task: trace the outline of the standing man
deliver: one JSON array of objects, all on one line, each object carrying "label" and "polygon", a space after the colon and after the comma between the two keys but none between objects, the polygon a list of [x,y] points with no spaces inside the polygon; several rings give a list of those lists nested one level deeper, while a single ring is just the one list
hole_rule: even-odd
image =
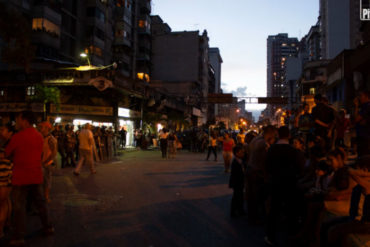
[{"label": "standing man", "polygon": [[63,130],[62,129],[61,125],[56,124],[52,134],[57,140],[58,146],[58,151],[61,157],[61,168],[65,168],[67,164],[66,163],[67,159],[66,161],[65,144],[65,134]]},{"label": "standing man", "polygon": [[14,230],[13,237],[10,243],[11,246],[24,245],[24,239],[26,231],[26,199],[31,197],[39,211],[39,213],[45,234],[52,234],[54,230],[49,221],[47,207],[43,193],[43,175],[42,166],[43,136],[31,125],[35,123],[33,113],[29,111],[23,111],[16,117],[16,128],[20,131],[13,136],[5,150],[6,156],[12,158],[14,164],[13,171],[12,188],[13,210],[14,214],[13,219],[13,224]]},{"label": "standing man", "polygon": [[267,190],[271,200],[270,210],[267,215],[267,225],[265,242],[270,245],[276,244],[276,232],[278,224],[277,223],[280,213],[284,210],[290,226],[294,225],[294,214],[293,213],[296,208],[294,206],[297,181],[298,174],[300,173],[300,167],[304,167],[304,158],[299,155],[298,151],[289,144],[290,133],[288,127],[283,126],[278,129],[279,138],[278,142],[270,147],[267,153],[266,162]]},{"label": "standing man", "polygon": [[77,176],[79,175],[83,164],[86,163],[90,166],[91,175],[96,173],[96,171],[94,166],[93,155],[94,140],[93,135],[91,130],[91,126],[88,122],[83,130],[82,129],[78,137],[79,139],[79,152],[80,158],[78,162],[77,166],[73,173]]},{"label": "standing man", "polygon": [[269,148],[275,141],[276,132],[275,127],[269,125],[264,128],[262,135],[253,139],[249,146],[249,157],[247,169],[247,193],[248,213],[248,217],[249,223],[253,225],[260,224],[265,212],[264,207],[265,209],[266,189],[265,185],[266,181],[266,169],[265,165],[267,152]]},{"label": "standing man", "polygon": [[127,132],[123,126],[119,132],[120,138],[120,148],[122,145],[122,148],[125,148],[126,144],[126,140]]},{"label": "standing man", "polygon": [[57,141],[50,133],[52,126],[49,122],[45,121],[39,124],[39,130],[42,135],[44,139],[43,149],[42,156],[42,164],[44,175],[44,192],[45,198],[47,202],[50,202],[49,194],[51,187],[51,183],[52,169],[54,165],[54,161],[57,154]]},{"label": "standing man", "polygon": [[316,94],[314,100],[315,98],[315,102],[316,106],[312,109],[312,118],[314,122],[315,133],[316,135],[321,137],[325,142],[326,151],[329,151],[331,147],[332,129],[334,127],[334,123],[335,117],[334,111],[330,106],[325,103],[325,100],[321,94]]},{"label": "standing man", "polygon": [[160,129],[159,135],[160,141],[160,145],[162,156],[162,158],[167,158],[167,154],[168,138],[168,133],[166,129],[164,127],[161,131]]},{"label": "standing man", "polygon": [[355,110],[354,119],[356,124],[357,144],[357,151],[359,157],[366,155],[370,155],[370,91],[361,91],[358,97],[354,101],[355,106]]}]

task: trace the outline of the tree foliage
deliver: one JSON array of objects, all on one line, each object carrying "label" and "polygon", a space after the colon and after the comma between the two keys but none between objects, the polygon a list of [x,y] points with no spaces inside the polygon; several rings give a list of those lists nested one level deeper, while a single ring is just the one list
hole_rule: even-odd
[{"label": "tree foliage", "polygon": [[55,104],[58,107],[60,103],[60,90],[56,87],[49,87],[41,85],[36,85],[35,88],[35,95],[30,98],[31,100],[32,101],[42,103],[44,104],[51,103]]}]

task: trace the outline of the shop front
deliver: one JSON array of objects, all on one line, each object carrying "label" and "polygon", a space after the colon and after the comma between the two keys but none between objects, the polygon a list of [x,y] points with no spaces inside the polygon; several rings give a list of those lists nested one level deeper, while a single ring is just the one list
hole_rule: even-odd
[{"label": "shop front", "polygon": [[127,134],[126,135],[126,146],[134,146],[135,123],[135,119],[136,120],[140,119],[140,112],[134,111],[127,108],[119,107],[118,108],[119,128],[117,129],[121,130],[122,128],[126,130]]},{"label": "shop front", "polygon": [[113,107],[99,106],[74,105],[67,105],[63,104],[58,107],[52,103],[50,106],[50,113],[49,118],[53,119],[55,123],[58,123],[64,125],[69,124],[73,124],[76,130],[80,126],[82,126],[87,123],[97,127],[112,127],[114,123],[113,111]]}]

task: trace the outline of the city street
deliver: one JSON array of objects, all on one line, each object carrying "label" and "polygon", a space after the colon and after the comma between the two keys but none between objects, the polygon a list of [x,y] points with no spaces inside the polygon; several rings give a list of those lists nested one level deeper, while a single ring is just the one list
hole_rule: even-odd
[{"label": "city street", "polygon": [[126,153],[116,160],[108,163],[101,163],[97,165],[97,174],[91,175],[86,167],[78,178],[74,176],[71,168],[57,169],[53,177],[53,186],[51,194],[50,213],[55,226],[55,235],[45,238],[36,232],[41,226],[36,216],[29,217],[27,242],[29,246],[66,246],[70,247],[99,246],[145,246],[149,247],[170,246],[265,246],[263,240],[264,232],[262,227],[252,227],[247,224],[246,218],[236,219],[230,219],[229,210],[232,190],[228,188],[228,182],[229,174],[223,174],[223,161],[204,161],[205,154],[197,154],[181,151],[175,160],[161,160],[159,151],[135,151]]}]

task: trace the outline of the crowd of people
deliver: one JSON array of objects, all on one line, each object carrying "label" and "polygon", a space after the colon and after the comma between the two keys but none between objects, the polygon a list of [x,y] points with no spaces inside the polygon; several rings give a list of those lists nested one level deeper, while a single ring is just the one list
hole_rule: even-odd
[{"label": "crowd of people", "polygon": [[[260,134],[250,132],[246,134],[241,131],[233,140],[229,142],[229,134],[225,134],[223,138],[218,140],[223,142],[223,151],[226,173],[230,163],[230,150],[233,149],[233,155],[229,185],[233,190],[233,195],[231,203],[231,217],[239,217],[246,214],[250,225],[266,225],[266,234],[265,241],[268,245],[275,246],[279,245],[286,246],[343,246],[349,233],[370,234],[370,92],[364,91],[354,100],[355,110],[351,120],[347,119],[343,109],[338,113],[319,95],[315,96],[316,105],[309,114],[306,104],[298,115],[297,125],[277,127],[267,125]],[[356,131],[356,137],[352,139],[350,145],[346,145],[343,140],[344,134],[352,126]]]},{"label": "crowd of people", "polygon": [[[280,232],[287,233],[288,237],[284,238],[284,246],[339,246],[349,233],[370,233],[370,95],[368,91],[362,91],[354,101],[355,111],[350,119],[344,110],[336,112],[320,94],[315,96],[316,105],[311,112],[307,104],[303,104],[301,110],[297,112],[292,124],[280,127],[268,125],[260,132],[239,130],[239,132],[214,129],[205,130],[195,129],[185,132],[177,132],[163,128],[157,136],[153,134],[146,135],[139,131],[135,132],[135,144],[143,149],[151,144],[155,145],[158,141],[163,159],[175,159],[177,150],[183,146],[193,152],[204,152],[208,149],[204,160],[209,161],[213,153],[214,162],[218,160],[218,149],[222,150],[224,173],[230,174],[229,187],[233,189],[230,212],[230,217],[235,218],[246,215],[251,225],[266,225],[265,242],[270,245],[278,245]],[[73,167],[73,175],[79,176],[84,163],[90,168],[91,175],[96,173],[95,162],[112,158],[119,148],[125,148],[127,132],[123,129],[115,133],[112,128],[96,127],[87,124],[75,130],[73,125],[53,126],[47,121],[36,124],[33,112],[25,111],[19,113],[14,124],[10,123],[3,125],[0,129],[0,240],[4,235],[4,229],[12,228],[10,246],[22,246],[25,242],[27,210],[33,205],[37,210],[43,226],[43,234],[53,234],[54,229],[49,219],[48,206],[50,195],[52,171],[56,164],[56,157],[59,152],[61,162],[60,168]],[[349,140],[345,140],[345,135],[352,127],[357,133]]]},{"label": "crowd of people", "polygon": [[[101,127],[94,127],[89,124],[80,127],[75,131],[73,126],[68,124],[63,127],[57,124],[53,126],[47,121],[36,123],[34,114],[30,111],[23,111],[18,114],[14,122],[10,122],[1,126],[0,133],[0,243],[5,235],[3,230],[11,229],[11,235],[10,246],[24,246],[24,239],[26,232],[26,219],[29,212],[35,210],[40,217],[43,227],[43,233],[47,235],[54,233],[54,229],[49,219],[48,206],[50,199],[50,191],[52,183],[52,172],[57,166],[58,159],[56,154],[60,154],[60,168],[73,167],[73,174],[79,176],[82,167],[85,163],[90,169],[91,174],[96,174],[95,162],[111,159],[116,153],[118,148],[125,148],[125,142],[120,140],[114,133],[112,128]],[[120,136],[126,134],[118,132]]]}]

